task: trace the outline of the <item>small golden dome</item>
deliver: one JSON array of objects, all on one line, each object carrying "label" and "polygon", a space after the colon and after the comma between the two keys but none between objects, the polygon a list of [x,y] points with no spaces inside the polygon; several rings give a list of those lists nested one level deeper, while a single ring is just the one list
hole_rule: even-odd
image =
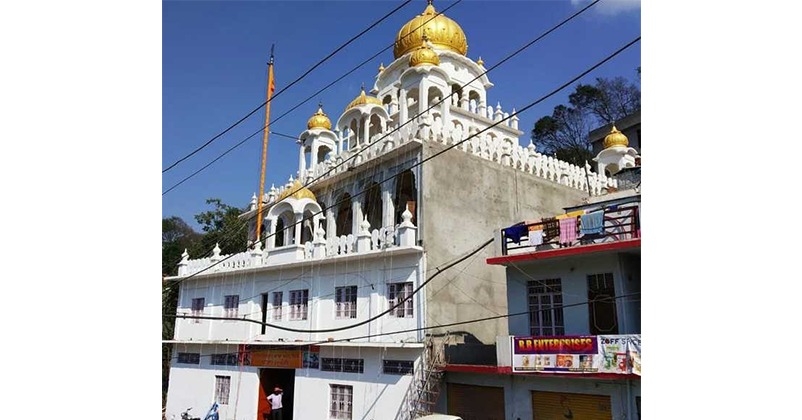
[{"label": "small golden dome", "polygon": [[317,112],[308,120],[307,125],[307,129],[322,128],[327,130],[331,130],[331,121],[323,111],[321,103]]},{"label": "small golden dome", "polygon": [[621,146],[628,147],[628,140],[626,136],[616,128],[614,124],[609,134],[604,138],[603,145],[605,149],[616,146]]},{"label": "small golden dome", "polygon": [[308,198],[316,202],[316,196],[298,180],[296,179],[290,187],[285,189],[278,197],[275,202],[277,202],[285,198],[290,197],[299,200],[304,198]]},{"label": "small golden dome", "polygon": [[462,29],[456,22],[442,14],[438,15],[430,0],[423,13],[415,17],[404,25],[398,33],[394,47],[394,58],[398,58],[416,49],[422,45],[424,32],[428,34],[429,40],[435,48],[446,49],[466,56],[468,46],[466,36]]},{"label": "small golden dome", "polygon": [[363,87],[359,96],[352,101],[345,109],[346,111],[358,106],[368,104],[373,104],[377,105],[382,106],[382,102],[378,98],[370,96],[367,96]]},{"label": "small golden dome", "polygon": [[421,65],[432,65],[439,66],[440,62],[439,57],[436,52],[431,49],[428,44],[428,38],[426,34],[424,34],[423,39],[424,43],[410,55],[409,62],[409,66],[413,67]]},{"label": "small golden dome", "polygon": [[484,67],[484,62],[481,57],[482,56],[480,56],[476,63],[480,66],[483,67]]}]

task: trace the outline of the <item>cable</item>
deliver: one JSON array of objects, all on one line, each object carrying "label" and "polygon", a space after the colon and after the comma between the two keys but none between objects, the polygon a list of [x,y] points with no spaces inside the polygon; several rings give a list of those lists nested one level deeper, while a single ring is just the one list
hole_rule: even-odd
[{"label": "cable", "polygon": [[[584,71],[567,82],[517,111],[479,131],[465,138],[446,147],[442,150],[412,165],[409,169],[419,166],[439,156],[457,146],[479,135],[512,118],[538,104],[549,98],[602,65],[639,41],[642,38],[639,36],[634,39],[588,69]],[[237,254],[233,254],[209,266],[177,281],[182,281],[204,272]],[[389,177],[375,184],[380,185],[400,175],[398,174]],[[367,189],[365,189],[351,196],[351,198],[359,196],[366,193]],[[294,226],[302,222],[296,222],[290,226]],[[337,204],[342,204],[343,200],[334,203]],[[314,213],[312,216],[322,213],[322,209],[321,212]],[[275,233],[268,236],[269,237],[275,235]]]},{"label": "cable", "polygon": [[[207,319],[224,319],[231,320],[235,319],[258,323],[262,325],[284,331],[300,333],[324,333],[342,331],[358,327],[371,322],[391,312],[402,305],[409,300],[428,283],[449,268],[463,261],[482,250],[482,249],[494,241],[492,237],[470,253],[448,264],[442,268],[436,268],[436,272],[430,276],[407,296],[400,300],[393,306],[381,313],[369,319],[347,326],[334,328],[314,330],[309,330],[285,327],[242,318],[213,317]],[[187,316],[183,315],[175,315],[176,318],[194,319],[194,316]]]},{"label": "cable", "polygon": [[[314,70],[336,54],[348,45],[360,37],[406,5],[412,0],[405,0],[404,2],[378,20],[337,48],[323,59],[319,61],[309,69],[285,87],[279,90],[276,94],[271,97],[271,101],[304,78]],[[179,159],[161,172],[165,173],[177,165],[195,154],[238,125],[265,106],[268,101],[267,100],[236,122],[197,148],[187,155]]]},{"label": "cable", "polygon": [[[164,191],[162,196],[185,182],[210,166],[221,158],[240,146],[294,110],[326,90],[333,85],[360,68],[364,65],[395,45],[394,42],[367,59],[338,78],[324,87],[320,89],[292,108],[271,121],[227,150],[219,156],[199,169]],[[456,1],[417,27],[416,30],[437,17],[444,13],[452,7],[464,0],[456,0]],[[409,36],[414,33],[414,29],[407,34],[403,37]]]},{"label": "cable", "polygon": [[[468,84],[476,80],[494,69],[513,56],[516,55],[535,42],[576,17],[598,3],[601,0],[596,0],[593,2],[581,9],[538,37],[528,43],[523,47],[520,48],[486,71],[479,76],[475,78],[470,82]],[[372,143],[368,144],[366,148],[385,138],[391,134],[398,131],[402,127],[440,103],[444,100],[452,96],[455,92],[453,92],[436,104],[432,105],[428,109],[421,112],[409,119],[404,124],[400,125]],[[302,186],[301,188],[306,188],[320,179],[338,168],[338,167],[359,155],[359,153],[356,153],[348,158],[325,173]],[[583,76],[619,53],[621,52],[619,51],[606,59],[578,77],[567,83],[568,84],[573,83],[573,81],[577,80]],[[466,141],[487,130],[486,129],[467,137],[467,138],[446,148],[445,150],[448,150]],[[488,127],[488,129],[494,127],[500,123],[514,116],[523,111],[523,109],[515,113]],[[224,153],[224,155],[246,141],[251,137],[259,133],[259,131],[256,132]],[[535,104],[546,99],[556,93],[556,91],[538,100]],[[198,274],[212,267],[207,267],[207,268],[190,276],[191,277],[196,274]],[[565,87],[565,85],[557,89],[557,91]],[[275,235],[276,234],[270,234],[268,238]],[[278,204],[278,202],[272,203],[273,205]],[[180,182],[183,183],[187,178]],[[259,197],[260,201],[263,197]],[[342,204],[338,202],[334,204]],[[448,9],[447,7],[443,12]],[[178,265],[178,262],[174,263]],[[255,219],[256,215],[253,216]],[[452,6],[456,4],[455,2]],[[328,207],[333,207],[333,205]]]},{"label": "cable", "polygon": [[[313,346],[338,342],[366,339],[381,336],[429,330],[439,328],[451,327],[512,317],[526,315],[536,312],[550,311],[555,308],[549,308],[532,311],[527,311],[498,315],[489,317],[479,318],[434,326],[430,326],[372,334],[329,340],[328,339],[310,343],[298,344],[299,347]],[[583,306],[602,301],[601,299],[591,299],[586,301],[558,306],[562,309],[579,306]],[[188,319],[231,320],[231,318],[200,316],[187,316]],[[615,300],[640,295],[640,292],[635,292],[614,297]],[[268,325],[258,321],[247,319],[236,319],[239,321],[251,322],[261,325]],[[269,345],[259,347],[277,348],[275,349],[286,348],[286,346],[268,344]],[[202,343],[182,342],[173,344],[206,344]],[[166,316],[180,318],[179,316],[166,315]],[[248,343],[251,344],[260,344],[258,343]],[[238,345],[234,343],[230,345]]]}]

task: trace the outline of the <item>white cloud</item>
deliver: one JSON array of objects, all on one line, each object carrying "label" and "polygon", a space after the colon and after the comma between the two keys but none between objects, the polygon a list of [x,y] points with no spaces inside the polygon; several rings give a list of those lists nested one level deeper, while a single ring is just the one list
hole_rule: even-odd
[{"label": "white cloud", "polygon": [[[640,10],[641,0],[603,0],[591,8],[600,14],[610,16],[628,12],[638,11]],[[572,5],[578,8],[583,7],[592,1],[590,0],[571,0]]]}]

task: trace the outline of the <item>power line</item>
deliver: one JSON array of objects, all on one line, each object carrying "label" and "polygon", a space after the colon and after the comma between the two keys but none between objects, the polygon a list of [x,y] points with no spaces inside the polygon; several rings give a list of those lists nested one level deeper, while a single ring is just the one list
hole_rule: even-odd
[{"label": "power line", "polygon": [[[550,29],[523,46],[511,54],[510,54],[502,60],[466,84],[467,85],[478,79],[489,72],[530,46],[537,41],[578,16],[586,11],[591,7],[598,3],[601,0],[596,0],[589,4],[562,21]],[[368,144],[364,150],[399,130],[405,125],[424,113],[430,110],[452,96],[456,92],[452,92],[440,101],[423,111],[408,119],[408,121],[400,125],[383,136],[372,143]],[[301,189],[306,188],[328,174],[335,170],[342,165],[359,155],[359,152],[349,157],[326,172],[302,186]],[[446,148],[445,151],[458,145],[482,133],[488,129],[494,127],[512,117],[523,111],[523,109],[497,122],[486,129],[472,135],[461,141]],[[224,155],[245,142],[251,137],[259,133],[261,131],[258,131],[253,134],[228,150],[223,155]],[[544,97],[537,101],[542,101],[556,93],[555,91]],[[211,268],[211,266],[188,277],[189,278]],[[567,84],[571,83],[587,73],[583,73],[583,74],[569,82]],[[179,183],[180,184],[190,178],[187,177]],[[598,67],[599,64],[592,68],[588,72]],[[452,6],[456,4],[462,0],[457,0]],[[290,226],[294,226],[301,222],[297,222]],[[274,236],[275,234],[268,235],[267,238]],[[447,8],[439,13],[442,13],[449,8]],[[565,87],[565,85],[558,89],[559,90]],[[222,155],[214,160],[217,161]],[[272,203],[273,205],[278,204],[278,202]],[[617,51],[613,56],[618,55]],[[334,204],[341,204],[340,201]],[[170,190],[178,185],[177,185],[170,188]],[[164,195],[167,192],[169,192],[169,190],[162,194]],[[263,199],[261,196],[257,199]],[[219,262],[226,261],[224,259]],[[613,57],[612,56],[607,58],[609,59]],[[361,192],[364,193],[366,189]],[[256,218],[256,215],[252,216]]]},{"label": "power line", "polygon": [[[549,98],[615,57],[619,54],[639,41],[642,38],[639,36],[634,39],[578,75],[552,91],[533,102],[512,113],[506,117],[467,137],[446,147],[442,150],[412,165],[409,169],[419,166],[437,157],[459,145],[501,124],[536,105]],[[188,279],[204,272],[232,257],[237,254],[233,254],[199,271],[177,281],[182,281]],[[399,176],[401,174],[396,174],[376,183],[380,185]],[[370,187],[351,195],[351,198],[359,196],[366,193]],[[298,221],[288,226],[287,228],[297,225],[302,222]],[[343,204],[344,199],[335,203],[336,205]],[[312,217],[323,212],[321,211],[313,214]],[[270,237],[275,235],[275,233],[267,236]]]},{"label": "power line", "polygon": [[[392,10],[366,28],[330,53],[324,58],[315,64],[300,76],[293,81],[274,95],[270,100],[281,94],[304,78],[314,70],[335,55],[344,48],[386,19],[412,1],[410,0],[405,0],[403,3]],[[161,172],[165,173],[183,161],[192,156],[241,123],[266,105],[267,100],[236,122],[194,150],[190,153],[179,159]]]},{"label": "power line", "polygon": [[[450,327],[519,316],[540,312],[550,311],[556,308],[548,308],[529,311],[524,311],[468,320],[433,326],[428,326],[409,329],[386,332],[331,340],[321,340],[316,342],[300,344],[297,346],[302,347],[347,341],[366,339],[382,336],[413,332],[424,331],[433,329]],[[224,320],[231,321],[235,320],[240,321],[249,322],[261,325],[268,325],[259,321],[248,319],[240,319],[221,317],[164,315],[169,317],[193,319]],[[558,306],[561,309],[592,304],[598,302],[609,302],[611,298],[605,297]],[[613,297],[612,299],[617,300],[629,297],[640,295],[640,292],[634,292]],[[228,343],[201,343],[183,342],[171,344],[218,344],[225,345]],[[286,348],[286,346],[268,344],[262,347]],[[259,343],[246,343],[249,344],[261,344]],[[230,345],[236,345],[232,343]]]},{"label": "power line", "polygon": [[[327,89],[362,67],[364,65],[395,45],[394,42],[359,64],[332,82],[317,91],[287,111],[271,121],[224,152],[216,158],[169,188],[164,191],[162,195],[166,194],[204,170],[210,166],[221,158],[237,148],[285,116]],[[452,7],[464,0],[456,0],[456,1],[417,27],[416,30],[437,17],[444,13]],[[414,33],[414,29],[407,34],[403,37],[409,36]],[[285,88],[271,98],[271,100],[276,96],[282,92]]]}]

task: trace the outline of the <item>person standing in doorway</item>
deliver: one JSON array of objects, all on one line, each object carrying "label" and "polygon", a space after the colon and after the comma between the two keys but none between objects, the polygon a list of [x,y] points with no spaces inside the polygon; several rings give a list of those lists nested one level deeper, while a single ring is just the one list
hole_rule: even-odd
[{"label": "person standing in doorway", "polygon": [[280,387],[276,386],[273,393],[268,396],[267,399],[271,405],[271,416],[272,420],[283,420],[282,413],[282,390]]}]

